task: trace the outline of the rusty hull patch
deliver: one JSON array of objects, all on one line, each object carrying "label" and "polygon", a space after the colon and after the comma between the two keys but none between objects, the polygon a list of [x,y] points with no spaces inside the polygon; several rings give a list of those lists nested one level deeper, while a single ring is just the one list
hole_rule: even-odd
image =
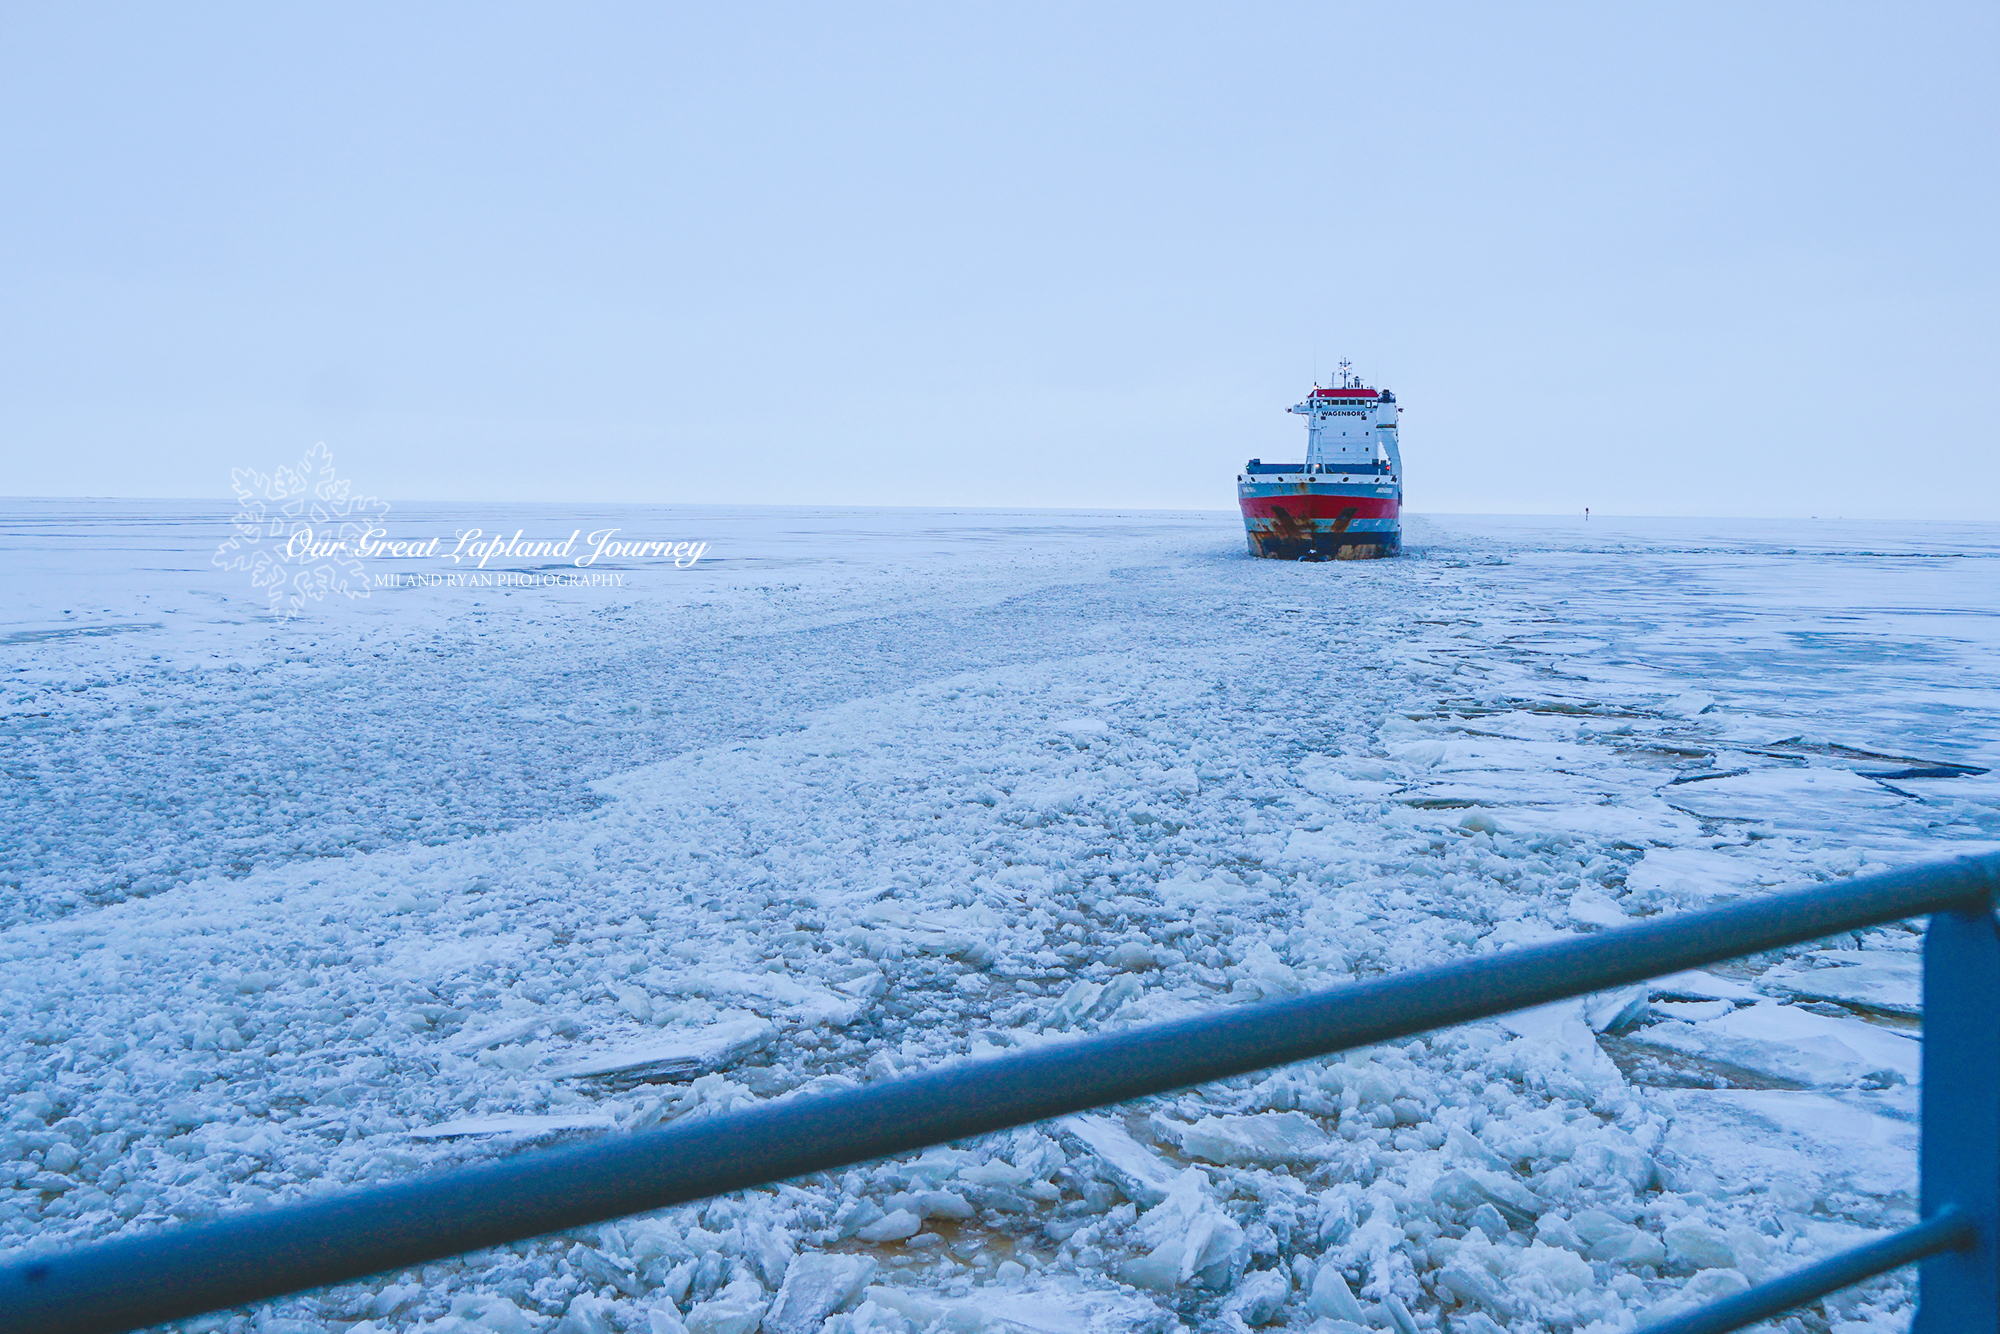
[{"label": "rusty hull patch", "polygon": [[1246,533],[1251,554],[1264,558],[1298,560],[1360,560],[1394,556],[1400,553],[1400,534],[1396,531],[1346,532],[1355,515],[1345,510],[1337,520],[1317,520],[1292,514],[1282,505],[1275,505],[1269,517],[1246,517]]}]

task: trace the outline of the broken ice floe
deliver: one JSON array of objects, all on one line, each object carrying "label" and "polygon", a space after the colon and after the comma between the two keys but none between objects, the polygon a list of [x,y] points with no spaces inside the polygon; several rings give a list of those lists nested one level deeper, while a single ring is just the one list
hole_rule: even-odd
[{"label": "broken ice floe", "polygon": [[1106,1020],[1129,1002],[1144,994],[1144,983],[1128,973],[1105,983],[1081,980],[1068,987],[1043,1017],[1042,1027],[1053,1032],[1073,1028],[1091,1019]]},{"label": "broken ice floe", "polygon": [[1845,769],[1821,768],[1775,768],[1749,772],[1671,787],[1663,795],[1669,805],[1714,819],[1768,823],[1779,827],[1821,830],[1845,827],[1858,813],[1893,810],[1910,800],[1877,782]]},{"label": "broken ice floe", "polygon": [[791,1010],[807,1023],[843,1029],[868,1008],[865,997],[803,984],[775,973],[751,973],[721,970],[703,974],[690,982],[692,986],[718,994],[744,996]]},{"label": "broken ice floe", "polygon": [[1686,1001],[1652,1000],[1646,1008],[1648,1014],[1660,1020],[1677,1020],[1696,1024],[1731,1013],[1736,1007],[1733,1002],[1722,1000],[1708,1000]]},{"label": "broken ice floe", "polygon": [[462,1137],[494,1137],[523,1138],[586,1130],[607,1130],[615,1128],[616,1120],[607,1114],[582,1113],[578,1114],[522,1115],[497,1115],[460,1118],[408,1131],[409,1137],[415,1139],[440,1139]]},{"label": "broken ice floe", "polygon": [[1104,1115],[1066,1116],[1057,1125],[1096,1156],[1107,1176],[1132,1200],[1143,1206],[1155,1205],[1163,1199],[1171,1188],[1176,1175],[1173,1169],[1155,1153],[1141,1144],[1119,1124]]},{"label": "broken ice floe", "polygon": [[1800,1085],[1860,1085],[1877,1087],[1916,1082],[1921,1068],[1921,1046],[1912,1036],[1854,1018],[1829,1016],[1767,1000],[1698,1022],[1669,1021],[1634,1031],[1628,1040],[1710,1059]]},{"label": "broken ice floe", "polygon": [[573,1052],[549,1073],[557,1079],[615,1075],[638,1079],[669,1081],[687,1079],[716,1069],[765,1045],[776,1032],[772,1023],[758,1018],[735,1018],[690,1031],[663,1033],[659,1036],[585,1052]]},{"label": "broken ice floe", "polygon": [[875,1258],[867,1256],[814,1253],[800,1255],[787,1264],[784,1280],[761,1325],[766,1334],[817,1334],[828,1317],[854,1303],[867,1286],[878,1266]]},{"label": "broken ice floe", "polygon": [[1915,1017],[1922,1014],[1923,963],[1917,954],[1893,954],[1882,951],[1819,951],[1804,960],[1794,960],[1767,971],[1759,981],[1775,991],[1809,999],[1836,1002],[1882,1013]]},{"label": "broken ice floe", "polygon": [[1744,1000],[1753,1001],[1764,998],[1757,987],[1743,980],[1703,970],[1688,970],[1659,976],[1646,985],[1650,993],[1657,996],[1703,1000]]},{"label": "broken ice floe", "polygon": [[1568,905],[1568,917],[1579,925],[1610,928],[1629,924],[1632,919],[1618,903],[1601,891],[1585,888],[1572,895]]},{"label": "broken ice floe", "polygon": [[1120,1272],[1126,1281],[1145,1288],[1168,1290],[1180,1284],[1197,1283],[1212,1290],[1227,1291],[1242,1274],[1250,1258],[1250,1247],[1243,1227],[1212,1198],[1206,1173],[1192,1167],[1181,1173],[1162,1201],[1139,1218],[1135,1238],[1148,1249],[1146,1254],[1127,1261]]},{"label": "broken ice floe", "polygon": [[[1661,1149],[1677,1161],[1678,1188],[1693,1193],[1755,1191],[1790,1207],[1845,1213],[1870,1227],[1898,1217],[1915,1202],[1919,1132],[1912,1103],[1898,1090],[1877,1094],[1830,1094],[1810,1091],[1685,1089],[1660,1091],[1655,1095],[1675,1114]],[[1758,1278],[1772,1246],[1771,1234],[1734,1234],[1734,1266]]]},{"label": "broken ice floe", "polygon": [[1736,854],[1700,847],[1649,848],[1626,874],[1626,889],[1692,905],[1741,896],[1756,888],[1777,883],[1782,875],[1769,866]]},{"label": "broken ice floe", "polygon": [[563,1017],[555,1014],[533,1012],[516,1016],[456,1034],[443,1045],[447,1051],[465,1053],[478,1052],[489,1048],[522,1041],[563,1022]]},{"label": "broken ice floe", "polygon": [[877,1284],[866,1291],[870,1303],[909,1322],[903,1329],[939,1330],[946,1334],[1106,1334],[1162,1334],[1175,1323],[1171,1315],[1152,1302],[1130,1293],[1058,1278],[1028,1289],[987,1288],[974,1295],[960,1297]]},{"label": "broken ice floe", "polygon": [[1313,1118],[1293,1110],[1245,1115],[1208,1116],[1190,1125],[1155,1116],[1153,1125],[1188,1157],[1222,1165],[1271,1167],[1320,1161],[1332,1155],[1334,1142]]},{"label": "broken ice floe", "polygon": [[1402,776],[1384,761],[1362,757],[1316,755],[1305,757],[1295,772],[1296,781],[1308,791],[1325,798],[1381,798],[1396,792],[1403,784]]},{"label": "broken ice floe", "polygon": [[756,1334],[769,1308],[769,1302],[764,1287],[748,1275],[735,1279],[713,1296],[694,1305],[687,1315],[687,1334]]}]

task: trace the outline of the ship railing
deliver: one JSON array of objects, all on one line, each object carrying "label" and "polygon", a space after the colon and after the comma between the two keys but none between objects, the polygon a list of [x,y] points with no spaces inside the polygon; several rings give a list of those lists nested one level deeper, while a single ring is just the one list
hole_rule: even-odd
[{"label": "ship railing", "polygon": [[1708,1305],[1642,1326],[1647,1334],[1719,1334],[1810,1304],[1842,1288],[1919,1261],[1917,1334],[2000,1329],[2000,923],[2000,854],[1959,859],[1800,889],[1354,983],[1310,995],[971,1060],[875,1084],[773,1100],[752,1108],[584,1142],[60,1251],[11,1257],[0,1271],[0,1323],[17,1334],[110,1334],[386,1273],[446,1257],[805,1176],[1389,1041],[1878,925],[1925,916],[1919,1220],[1914,1225]]}]

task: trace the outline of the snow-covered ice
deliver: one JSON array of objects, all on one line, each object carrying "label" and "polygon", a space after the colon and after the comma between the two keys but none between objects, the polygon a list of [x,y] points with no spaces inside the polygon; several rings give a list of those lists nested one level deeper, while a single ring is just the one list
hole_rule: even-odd
[{"label": "snow-covered ice", "polygon": [[[1188,1015],[2000,842],[2000,530],[1991,525],[1413,519],[1407,560],[1310,566],[1248,560],[1233,515],[623,510],[627,530],[711,544],[693,568],[632,565],[615,588],[399,587],[276,622],[243,575],[211,564],[229,513],[189,504],[11,501],[0,521],[0,746],[4,746],[0,1233],[9,1247],[56,1245],[867,1080],[1079,1033]],[[1913,1208],[1921,937],[1901,925],[904,1158],[518,1245],[193,1324],[217,1330],[559,1334],[1237,1329],[1622,1329],[1899,1224]],[[1901,1328],[1910,1290],[1894,1277],[1827,1301],[1839,1329]],[[559,513],[519,506],[481,523],[554,527]],[[440,508],[395,517],[436,527],[474,517]]]}]

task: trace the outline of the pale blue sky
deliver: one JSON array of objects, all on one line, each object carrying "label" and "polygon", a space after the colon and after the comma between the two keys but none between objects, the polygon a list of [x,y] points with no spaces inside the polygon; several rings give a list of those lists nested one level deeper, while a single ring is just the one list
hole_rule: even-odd
[{"label": "pale blue sky", "polygon": [[1994,414],[2000,6],[1964,5],[701,5],[14,5],[0,11],[0,457],[0,494],[227,496],[231,467],[272,468],[322,439],[361,489],[388,498],[1232,508],[1242,459],[1302,457],[1304,427],[1282,411],[1341,355],[1402,398],[1413,510],[2000,517]]}]

